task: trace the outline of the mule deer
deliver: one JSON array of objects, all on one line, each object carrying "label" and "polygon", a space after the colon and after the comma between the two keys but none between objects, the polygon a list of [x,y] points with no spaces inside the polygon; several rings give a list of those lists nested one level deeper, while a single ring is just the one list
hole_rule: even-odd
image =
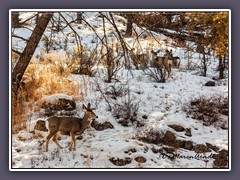
[{"label": "mule deer", "polygon": [[167,49],[166,52],[163,57],[160,57],[156,55],[161,51],[159,50],[156,52],[152,50],[152,52],[151,50],[152,56],[153,66],[161,69],[166,69],[168,73],[168,77],[170,77],[172,73],[172,65],[173,63],[171,55],[169,51]]},{"label": "mule deer", "polygon": [[139,69],[139,65],[141,69],[145,69],[147,66],[148,62],[148,58],[147,54],[135,54],[134,52],[135,48],[133,48],[129,50],[129,54],[132,60],[134,65],[136,68],[137,69]]},{"label": "mule deer", "polygon": [[55,116],[49,117],[46,121],[46,128],[48,129],[49,133],[47,137],[46,138],[46,151],[48,151],[48,147],[49,141],[52,138],[57,147],[61,149],[62,148],[58,142],[58,135],[60,134],[65,135],[69,135],[71,138],[71,142],[69,146],[69,150],[71,150],[73,145],[73,149],[76,150],[76,140],[75,135],[79,135],[83,133],[85,129],[89,128],[90,126],[90,120],[97,118],[99,117],[94,113],[90,107],[90,102],[87,107],[83,104],[84,116],[83,118],[74,117],[70,117],[58,116],[60,117]]},{"label": "mule deer", "polygon": [[173,62],[173,67],[174,67],[178,69],[179,69],[180,65],[180,58],[177,56],[173,56],[172,50],[170,50],[170,54]]}]

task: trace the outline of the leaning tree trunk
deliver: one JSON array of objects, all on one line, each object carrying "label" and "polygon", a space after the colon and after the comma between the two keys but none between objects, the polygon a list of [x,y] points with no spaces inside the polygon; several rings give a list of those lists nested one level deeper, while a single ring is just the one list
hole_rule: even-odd
[{"label": "leaning tree trunk", "polygon": [[35,27],[28,41],[27,42],[26,46],[19,59],[14,68],[12,72],[12,90],[15,96],[16,95],[17,95],[18,88],[23,75],[30,61],[39,42],[49,22],[53,15],[53,12],[46,12],[48,13],[44,13],[39,17],[38,22]]},{"label": "leaning tree trunk", "polygon": [[15,28],[20,28],[21,26],[20,25],[19,12],[12,12],[12,27]]},{"label": "leaning tree trunk", "polygon": [[125,35],[127,37],[131,37],[132,35],[132,31],[133,25],[131,20],[129,18],[127,21],[127,27]]},{"label": "leaning tree trunk", "polygon": [[76,19],[78,24],[82,24],[82,14],[84,13],[80,12],[77,12],[77,19]]}]

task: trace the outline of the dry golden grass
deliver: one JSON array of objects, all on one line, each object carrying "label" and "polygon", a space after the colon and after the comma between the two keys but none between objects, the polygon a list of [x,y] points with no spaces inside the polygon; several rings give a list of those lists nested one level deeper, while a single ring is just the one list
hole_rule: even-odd
[{"label": "dry golden grass", "polygon": [[40,110],[44,97],[57,93],[64,94],[71,96],[75,99],[80,100],[84,99],[83,92],[79,86],[79,84],[71,81],[68,79],[69,73],[68,69],[66,65],[66,59],[62,58],[60,63],[59,59],[59,55],[53,54],[49,54],[47,58],[43,61],[39,63],[30,63],[24,74],[23,79],[22,77],[23,84],[19,90],[17,97],[12,97],[12,129],[13,133],[15,133],[22,129],[26,129],[28,118],[27,112],[37,112]]},{"label": "dry golden grass", "polygon": [[23,129],[26,129],[27,123],[27,109],[25,105],[24,104],[24,98],[25,96],[22,90],[20,90],[18,96],[12,98],[12,132],[15,133]]}]

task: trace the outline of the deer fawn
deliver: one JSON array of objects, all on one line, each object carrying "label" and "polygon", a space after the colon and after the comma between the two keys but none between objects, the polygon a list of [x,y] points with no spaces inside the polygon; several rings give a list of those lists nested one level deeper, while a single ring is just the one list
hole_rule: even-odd
[{"label": "deer fawn", "polygon": [[136,55],[134,52],[135,48],[133,48],[129,50],[129,54],[132,60],[133,64],[136,68],[137,69],[139,69],[140,66],[140,69],[144,69],[147,68],[148,61],[148,57],[147,54],[140,54],[136,53]]},{"label": "deer fawn", "polygon": [[172,73],[172,65],[173,63],[171,54],[167,49],[166,52],[163,57],[160,57],[156,55],[161,51],[159,50],[156,52],[152,50],[152,52],[151,50],[152,56],[153,66],[156,67],[163,69],[163,68],[167,70],[168,74],[168,77],[170,77]]},{"label": "deer fawn", "polygon": [[170,54],[173,62],[173,67],[174,67],[178,69],[179,69],[180,65],[180,58],[177,56],[173,56],[172,50],[170,50]]},{"label": "deer fawn", "polygon": [[71,150],[73,145],[73,149],[76,150],[76,140],[75,135],[79,135],[83,133],[85,129],[89,128],[90,123],[90,119],[91,120],[99,117],[94,113],[90,107],[90,103],[88,103],[88,106],[83,105],[84,114],[83,118],[72,117],[68,117],[60,116],[59,117],[55,116],[49,117],[46,121],[46,128],[48,129],[49,133],[47,137],[46,138],[46,151],[48,151],[48,147],[49,141],[52,138],[57,147],[61,149],[62,148],[58,142],[58,135],[60,134],[65,135],[69,135],[71,138],[71,142],[69,146],[69,150]]}]

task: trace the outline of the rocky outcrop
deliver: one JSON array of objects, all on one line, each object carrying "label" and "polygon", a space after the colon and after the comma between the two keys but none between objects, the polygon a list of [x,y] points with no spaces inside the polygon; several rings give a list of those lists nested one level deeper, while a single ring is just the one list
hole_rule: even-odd
[{"label": "rocky outcrop", "polygon": [[124,166],[131,163],[132,161],[132,159],[128,157],[124,158],[126,159],[121,159],[112,157],[112,158],[109,159],[114,165],[119,166]]},{"label": "rocky outcrop", "polygon": [[99,123],[95,120],[94,119],[91,123],[91,128],[92,126],[95,130],[100,131],[102,131],[106,129],[113,129],[114,127],[111,123],[106,121],[103,123]]},{"label": "rocky outcrop", "polygon": [[76,102],[69,96],[62,94],[55,94],[50,96],[49,96],[45,98],[42,104],[41,108],[44,109],[43,114],[45,116],[52,116],[56,114],[57,113],[63,115],[73,115],[75,114],[74,110],[76,109]]}]

